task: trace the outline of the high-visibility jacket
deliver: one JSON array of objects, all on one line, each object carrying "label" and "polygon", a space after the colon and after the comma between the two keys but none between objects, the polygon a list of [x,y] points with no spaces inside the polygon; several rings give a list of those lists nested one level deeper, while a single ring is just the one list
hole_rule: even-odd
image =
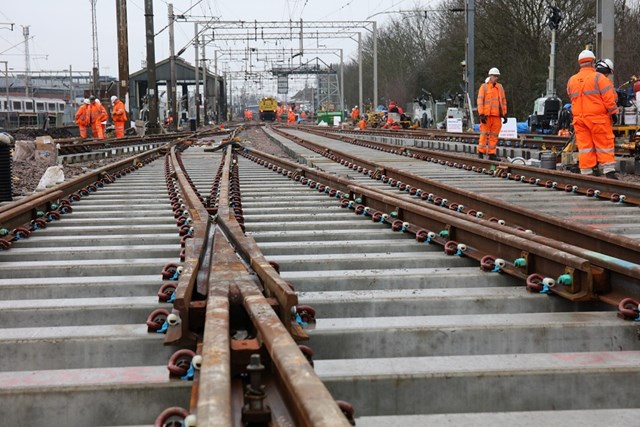
[{"label": "high-visibility jacket", "polygon": [[499,83],[484,83],[480,86],[477,99],[477,110],[479,115],[505,117],[507,114],[507,103],[503,86]]},{"label": "high-visibility jacket", "polygon": [[97,102],[93,102],[88,106],[89,114],[89,119],[90,117],[89,123],[92,127],[95,123],[99,123],[102,121],[101,118],[102,115],[101,110],[102,106],[101,105],[96,103]]},{"label": "high-visibility jacket", "polygon": [[104,106],[100,103],[101,104],[95,103],[98,105],[99,115],[98,119],[101,123],[107,121],[109,116],[108,117],[108,113]]},{"label": "high-visibility jacket", "polygon": [[616,103],[617,94],[611,81],[592,67],[587,66],[581,68],[578,72],[569,79],[567,86],[567,93],[570,99],[572,106],[572,113],[574,118],[584,116],[608,116],[619,113]]},{"label": "high-visibility jacket", "polygon": [[113,103],[112,112],[112,119],[114,123],[117,122],[126,122],[127,118],[125,107],[123,102],[119,100],[117,100]]},{"label": "high-visibility jacket", "polygon": [[91,122],[89,111],[89,106],[86,104],[82,104],[78,109],[75,115],[75,119],[76,123],[80,126],[90,126]]}]

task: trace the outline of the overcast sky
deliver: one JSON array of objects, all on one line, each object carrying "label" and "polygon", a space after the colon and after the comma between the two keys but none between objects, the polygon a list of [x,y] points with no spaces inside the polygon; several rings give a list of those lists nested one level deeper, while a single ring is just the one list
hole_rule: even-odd
[{"label": "overcast sky", "polygon": [[[30,38],[31,71],[46,70],[55,71],[73,69],[79,71],[90,71],[92,66],[91,0],[0,0],[0,61],[8,61],[10,69],[24,71],[25,65],[23,26],[29,26]],[[437,2],[429,0],[234,0],[173,0],[175,15],[191,9],[187,14],[200,17],[215,16],[223,20],[319,20],[363,20],[376,13],[410,9],[417,5],[426,8]],[[117,0],[96,0],[100,73],[104,75],[118,76],[115,4]],[[138,71],[146,57],[144,9],[144,0],[127,0],[130,72]],[[194,34],[194,23],[177,23],[175,27],[176,51],[189,44]],[[154,0],[154,27],[156,34],[167,25],[167,0]],[[155,45],[156,62],[169,56],[168,30],[156,36]],[[326,40],[324,46],[344,48],[345,60],[356,52],[356,43],[351,40]],[[193,64],[194,51],[191,47],[181,56]],[[381,23],[393,15],[381,14],[371,18]],[[228,46],[234,49],[245,48],[244,42]],[[215,47],[209,46],[206,55],[212,58]],[[15,23],[12,32],[7,23]]]}]

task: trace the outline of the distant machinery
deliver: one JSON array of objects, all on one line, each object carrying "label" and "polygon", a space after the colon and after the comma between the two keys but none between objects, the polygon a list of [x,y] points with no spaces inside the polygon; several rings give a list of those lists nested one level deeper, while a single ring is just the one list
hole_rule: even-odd
[{"label": "distant machinery", "polygon": [[555,67],[556,45],[556,32],[564,16],[554,1],[549,7],[549,13],[547,22],[551,32],[549,75],[547,80],[546,95],[539,98],[534,101],[534,109],[533,114],[529,116],[528,123],[530,132],[535,133],[555,133],[556,128],[560,112],[562,108],[562,100],[556,96],[555,85]]}]

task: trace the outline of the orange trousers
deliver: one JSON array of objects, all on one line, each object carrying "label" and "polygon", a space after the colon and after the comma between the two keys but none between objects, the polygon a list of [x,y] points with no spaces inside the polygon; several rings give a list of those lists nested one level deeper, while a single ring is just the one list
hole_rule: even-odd
[{"label": "orange trousers", "polygon": [[114,121],[115,130],[115,134],[116,138],[120,138],[124,137],[125,133],[125,121]]},{"label": "orange trousers", "polygon": [[102,124],[101,122],[96,122],[92,123],[92,130],[93,138],[98,139],[103,139],[105,138],[103,129]]},{"label": "orange trousers", "polygon": [[498,142],[498,138],[502,125],[502,119],[498,116],[487,116],[485,124],[480,123],[480,135],[478,149],[479,153],[491,155],[496,153],[496,149]]},{"label": "orange trousers", "polygon": [[87,138],[87,127],[83,125],[78,125],[79,129],[80,137],[83,138]]},{"label": "orange trousers", "polygon": [[578,149],[579,168],[582,170],[587,170],[591,169],[599,164],[603,166],[604,173],[615,170],[614,137],[611,120],[608,115],[590,115],[574,117],[574,126],[576,141]]}]

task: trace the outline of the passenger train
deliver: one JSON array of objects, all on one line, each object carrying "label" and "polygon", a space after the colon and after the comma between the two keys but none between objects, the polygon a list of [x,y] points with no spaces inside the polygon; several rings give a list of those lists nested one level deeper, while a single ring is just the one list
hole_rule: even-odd
[{"label": "passenger train", "polygon": [[0,123],[4,123],[4,127],[8,128],[25,127],[43,127],[46,120],[48,126],[63,126],[66,103],[63,99],[45,98],[21,97],[15,96],[4,97],[0,93]]}]

